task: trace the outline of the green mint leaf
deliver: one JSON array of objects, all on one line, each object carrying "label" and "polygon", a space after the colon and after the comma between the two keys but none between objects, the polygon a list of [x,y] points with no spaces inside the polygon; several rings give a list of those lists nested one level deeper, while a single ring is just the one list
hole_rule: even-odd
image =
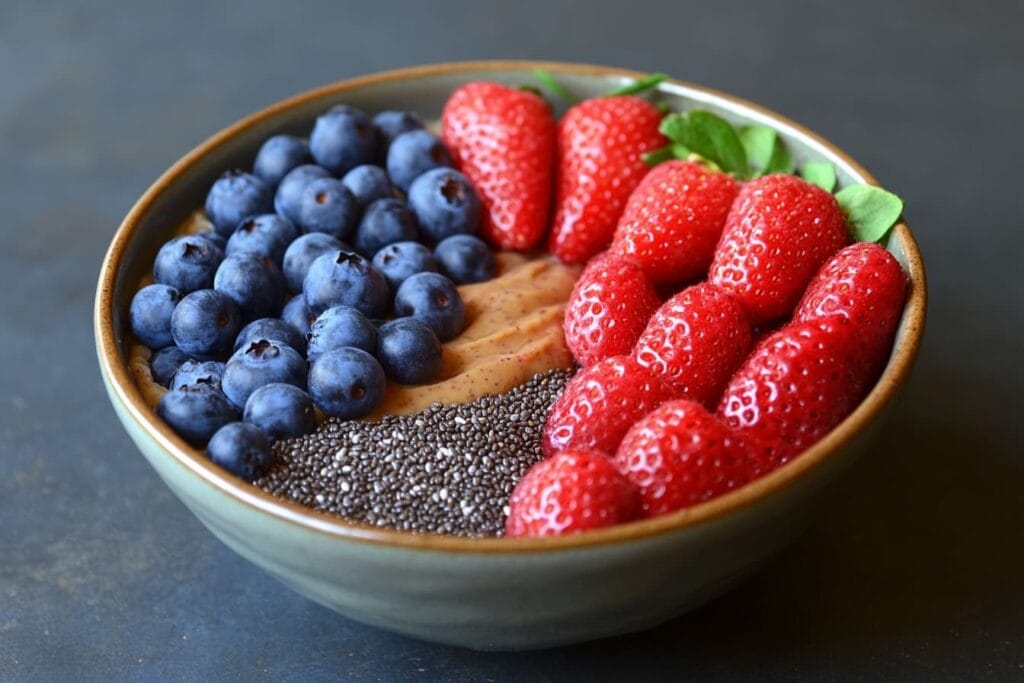
[{"label": "green mint leaf", "polygon": [[830,193],[834,190],[837,180],[835,169],[832,163],[825,161],[809,161],[804,164],[801,170],[801,175],[803,179],[810,183],[818,186]]},{"label": "green mint leaf", "polygon": [[660,131],[674,142],[684,146],[690,151],[712,162],[724,171],[735,175],[741,179],[751,176],[744,147],[735,129],[725,120],[707,111],[695,109],[686,112],[667,116],[662,121]]},{"label": "green mint leaf", "polygon": [[533,75],[542,85],[545,88],[553,94],[569,103],[574,104],[578,103],[579,99],[570,93],[548,72],[542,69],[535,69]]},{"label": "green mint leaf", "polygon": [[766,126],[748,125],[739,128],[737,132],[745,150],[751,169],[751,175],[761,175],[773,173],[792,173],[794,169],[793,159],[775,130]]},{"label": "green mint leaf", "polygon": [[661,73],[652,73],[630,84],[609,92],[607,96],[619,96],[636,94],[653,88],[668,78],[667,74]]},{"label": "green mint leaf", "polygon": [[897,196],[879,187],[861,184],[844,188],[834,195],[846,215],[849,229],[854,240],[862,242],[877,242],[886,235],[902,213],[903,203]]}]

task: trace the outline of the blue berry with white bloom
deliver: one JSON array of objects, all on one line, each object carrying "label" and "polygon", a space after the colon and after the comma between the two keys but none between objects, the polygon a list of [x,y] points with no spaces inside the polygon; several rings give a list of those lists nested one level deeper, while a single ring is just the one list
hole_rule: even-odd
[{"label": "blue berry with white bloom", "polygon": [[283,273],[289,290],[295,292],[301,292],[306,274],[315,259],[325,254],[336,252],[340,250],[351,251],[344,243],[325,233],[314,232],[297,237],[288,247],[283,258]]},{"label": "blue berry with white bloom", "polygon": [[158,351],[151,356],[149,363],[151,376],[154,381],[161,386],[168,387],[177,369],[187,361],[191,360],[188,354],[177,346],[169,346]]},{"label": "blue berry with white bloom", "polygon": [[268,138],[261,147],[256,156],[253,168],[253,173],[269,185],[276,186],[288,172],[301,165],[312,163],[312,159],[307,142],[295,136],[281,134]]},{"label": "blue berry with white bloom", "polygon": [[221,390],[221,382],[225,367],[224,362],[214,361],[203,361],[187,360],[174,372],[169,388],[174,391],[188,385],[205,384],[216,390]]},{"label": "blue berry with white bloom", "polygon": [[238,305],[244,320],[249,321],[265,317],[273,317],[278,315],[283,304],[285,289],[283,276],[275,264],[268,258],[248,253],[238,253],[225,258],[215,275],[214,288],[232,299]]},{"label": "blue berry with white bloom", "polygon": [[218,357],[230,350],[233,342],[241,326],[241,314],[233,299],[210,288],[193,292],[183,297],[174,310],[171,321],[171,333],[176,345],[192,357],[203,359]]},{"label": "blue berry with white bloom", "polygon": [[302,354],[306,352],[306,340],[305,335],[296,330],[291,324],[280,318],[262,318],[253,321],[243,327],[236,338],[233,349],[237,351],[245,345],[260,339],[266,339],[286,344]]},{"label": "blue berry with white bloom", "polygon": [[350,106],[343,105],[334,108],[318,118],[311,133],[309,142],[311,153],[318,164],[337,176],[341,176],[356,166],[373,162],[377,152],[377,137],[372,122],[366,114]]},{"label": "blue berry with white bloom", "polygon": [[304,338],[310,331],[311,326],[317,317],[310,313],[306,305],[304,296],[301,292],[291,298],[284,306],[281,313],[281,319],[288,324],[300,334]]},{"label": "blue berry with white bloom", "polygon": [[289,439],[307,434],[313,431],[316,425],[315,407],[311,396],[305,391],[292,385],[281,383],[271,383],[256,389],[249,397],[244,407],[243,420],[255,426],[273,440]]},{"label": "blue berry with white bloom", "polygon": [[393,140],[387,154],[387,172],[393,183],[404,191],[409,191],[411,185],[415,179],[427,171],[441,167],[450,167],[452,163],[450,153],[438,137],[426,130],[414,130],[400,135]]},{"label": "blue berry with white bloom", "polygon": [[406,385],[427,383],[436,376],[441,364],[442,352],[441,342],[428,324],[414,318],[405,317],[393,320],[381,326],[378,332],[378,344],[376,354],[387,376],[400,383]]},{"label": "blue berry with white bloom", "polygon": [[360,349],[345,347],[325,352],[312,364],[309,373],[309,391],[317,406],[327,415],[344,419],[351,419],[364,416],[373,410],[382,398],[386,383],[385,373],[377,360],[370,354]]},{"label": "blue berry with white bloom", "polygon": [[373,257],[373,266],[386,278],[393,290],[397,289],[405,279],[417,273],[424,272],[435,272],[439,270],[437,262],[429,249],[420,243],[411,241],[405,241],[391,244],[379,250]]},{"label": "blue berry with white bloom", "polygon": [[395,138],[404,133],[425,128],[421,118],[413,112],[390,110],[377,113],[373,118],[373,123],[386,146],[390,144]]},{"label": "blue berry with white bloom", "polygon": [[493,253],[486,243],[473,235],[454,235],[443,240],[435,247],[434,255],[440,267],[440,271],[458,284],[467,284],[483,282],[493,278],[496,272],[496,265]]},{"label": "blue berry with white bloom", "polygon": [[230,357],[226,365],[222,379],[222,389],[231,402],[240,408],[244,406],[250,394],[261,386],[272,383],[286,383],[305,389],[307,380],[307,364],[298,352],[281,342],[264,339],[258,339],[242,347]]},{"label": "blue berry with white bloom", "polygon": [[173,429],[176,433],[193,446],[203,446],[219,428],[238,419],[240,414],[223,393],[205,384],[193,384],[168,392],[162,396],[156,407],[157,415]]},{"label": "blue berry with white bloom", "polygon": [[465,323],[464,303],[454,283],[443,275],[428,272],[414,275],[405,280],[399,288],[395,297],[395,311],[398,316],[408,316],[421,320],[431,327],[442,342],[451,340],[462,331]]},{"label": "blue berry with white bloom", "polygon": [[409,190],[408,201],[420,227],[421,235],[431,242],[436,243],[455,234],[475,234],[479,228],[482,212],[482,206],[478,195],[464,175],[452,169],[440,168],[426,172],[415,180]]},{"label": "blue berry with white bloom", "polygon": [[299,236],[299,231],[291,221],[276,214],[264,214],[250,217],[242,221],[227,241],[225,253],[228,257],[238,253],[248,252],[269,258],[277,265],[281,264],[287,247]]},{"label": "blue berry with white bloom", "polygon": [[171,319],[174,309],[182,297],[177,289],[163,284],[154,284],[141,288],[134,296],[129,307],[129,321],[133,334],[143,344],[153,350],[158,350],[173,344],[173,338],[171,334]]},{"label": "blue berry with white bloom", "polygon": [[351,170],[342,178],[342,182],[351,192],[361,207],[365,207],[375,200],[395,197],[395,191],[385,170],[379,166],[371,165],[361,165]]},{"label": "blue berry with white bloom", "polygon": [[213,462],[243,480],[251,482],[265,474],[273,464],[273,455],[270,443],[265,434],[253,425],[242,422],[233,422],[223,426],[211,437],[207,446],[207,457]]},{"label": "blue berry with white bloom", "polygon": [[415,218],[404,202],[394,198],[376,200],[368,206],[359,224],[354,243],[357,252],[369,258],[373,257],[380,249],[392,243],[415,240],[419,234]]},{"label": "blue berry with white bloom", "polygon": [[205,207],[207,216],[219,234],[230,235],[242,221],[249,216],[267,213],[273,211],[273,192],[270,186],[257,176],[237,170],[225,172],[212,186],[207,196]]},{"label": "blue berry with white bloom", "polygon": [[355,308],[370,318],[383,317],[387,311],[390,297],[387,281],[375,270],[367,259],[355,253],[340,251],[321,256],[313,262],[304,281],[303,290],[308,310],[318,315],[327,309],[336,306],[347,306]]},{"label": "blue berry with white bloom", "polygon": [[342,347],[352,347],[361,349],[374,354],[377,344],[377,329],[369,319],[356,309],[346,306],[337,306],[325,310],[312,325],[308,337],[308,347],[307,358],[311,363],[325,352]]},{"label": "blue berry with white bloom", "polygon": [[320,178],[312,181],[303,191],[299,205],[298,223],[305,233],[319,232],[329,234],[340,240],[346,240],[350,238],[356,226],[359,215],[359,205],[351,191],[340,181],[333,178]]},{"label": "blue berry with white bloom", "polygon": [[327,170],[314,164],[306,164],[297,167],[290,171],[281,181],[277,188],[274,198],[274,210],[279,214],[298,224],[300,204],[303,192],[310,183],[318,179],[331,177]]},{"label": "blue berry with white bloom", "polygon": [[224,257],[223,251],[208,238],[200,234],[175,237],[161,246],[154,261],[153,274],[156,282],[176,288],[182,295],[201,289],[212,287],[215,274]]}]

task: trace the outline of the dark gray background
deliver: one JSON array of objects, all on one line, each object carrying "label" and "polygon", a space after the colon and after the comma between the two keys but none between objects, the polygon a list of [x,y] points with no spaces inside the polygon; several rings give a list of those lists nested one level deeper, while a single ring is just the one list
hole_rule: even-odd
[{"label": "dark gray background", "polygon": [[[1024,12],[1020,3],[965,3],[956,11],[931,3],[739,3],[549,2],[462,3],[324,2],[293,9],[283,2],[217,6],[207,2],[0,4],[0,350],[0,679],[194,679],[542,680],[616,678],[947,679],[1024,678],[1024,464],[1019,400],[1024,323],[1020,277],[1024,226],[1019,172],[1024,115]],[[482,654],[424,644],[355,624],[293,594],[215,541],[157,479],[118,425],[102,391],[93,352],[91,306],[98,264],[116,225],[142,191],[174,160],[214,131],[265,105],[313,86],[376,70],[425,62],[498,57],[565,59],[662,71],[754,100],[806,124],[853,154],[906,201],[906,215],[923,247],[932,290],[928,333],[912,384],[873,452],[845,479],[804,538],[733,593],[659,629],[629,637],[540,653]]]}]

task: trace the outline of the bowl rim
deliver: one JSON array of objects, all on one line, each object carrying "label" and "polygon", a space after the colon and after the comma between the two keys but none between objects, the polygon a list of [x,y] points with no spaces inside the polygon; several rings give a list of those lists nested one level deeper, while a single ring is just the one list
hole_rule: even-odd
[{"label": "bowl rim", "polygon": [[[634,70],[587,64],[526,60],[489,60],[430,64],[379,72],[322,86],[284,99],[244,118],[215,133],[179,159],[146,190],[121,222],[102,261],[94,307],[94,330],[100,367],[111,394],[144,432],[179,465],[187,469],[207,485],[243,505],[287,523],[340,540],[414,550],[466,553],[529,553],[576,550],[647,539],[708,524],[790,488],[847,445],[886,409],[908,378],[923,336],[927,298],[925,273],[920,251],[908,226],[901,221],[889,236],[901,242],[911,286],[903,313],[904,339],[894,348],[887,366],[869,394],[849,416],[814,446],[774,472],[722,496],[671,514],[578,534],[544,538],[472,538],[384,529],[350,521],[276,497],[220,469],[177,436],[148,406],[118,348],[113,321],[115,283],[124,253],[142,218],[162,193],[214,149],[259,123],[309,101],[383,83],[441,75],[495,71],[530,71],[540,68],[555,73],[635,79],[646,74]],[[677,79],[667,79],[662,87],[732,108],[745,109],[771,121],[772,126],[820,146],[845,163],[865,183],[878,185],[877,180],[850,156],[814,132],[773,111],[737,97]]]}]

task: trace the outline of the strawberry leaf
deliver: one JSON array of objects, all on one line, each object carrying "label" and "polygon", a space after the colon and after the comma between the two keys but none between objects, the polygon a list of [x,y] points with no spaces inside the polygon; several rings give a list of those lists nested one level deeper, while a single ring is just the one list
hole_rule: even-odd
[{"label": "strawberry leaf", "polygon": [[533,75],[541,84],[545,88],[553,94],[571,104],[579,103],[579,99],[570,93],[548,72],[542,69],[535,69]]},{"label": "strawberry leaf", "polygon": [[765,126],[753,125],[740,127],[737,131],[751,167],[751,173],[752,177],[774,173],[792,173],[794,169],[793,161],[784,144],[774,129]]},{"label": "strawberry leaf", "polygon": [[673,158],[682,159],[688,159],[691,155],[690,151],[684,146],[679,144],[675,143],[653,150],[642,155],[643,162],[652,167]]},{"label": "strawberry leaf", "polygon": [[707,111],[696,109],[668,116],[661,122],[660,131],[674,142],[684,146],[690,151],[712,162],[724,171],[741,178],[749,178],[750,171],[745,150],[736,130],[725,120]]},{"label": "strawberry leaf", "polygon": [[619,96],[636,94],[653,88],[668,78],[667,74],[661,73],[652,73],[630,84],[609,92],[606,96]]},{"label": "strawberry leaf", "polygon": [[818,186],[830,193],[834,190],[837,180],[835,169],[831,163],[826,161],[809,161],[804,164],[801,170],[801,176],[808,182]]},{"label": "strawberry leaf", "polygon": [[878,242],[886,235],[902,213],[903,203],[897,196],[879,187],[861,184],[844,188],[834,195],[846,215],[849,230],[854,240],[862,242]]}]

